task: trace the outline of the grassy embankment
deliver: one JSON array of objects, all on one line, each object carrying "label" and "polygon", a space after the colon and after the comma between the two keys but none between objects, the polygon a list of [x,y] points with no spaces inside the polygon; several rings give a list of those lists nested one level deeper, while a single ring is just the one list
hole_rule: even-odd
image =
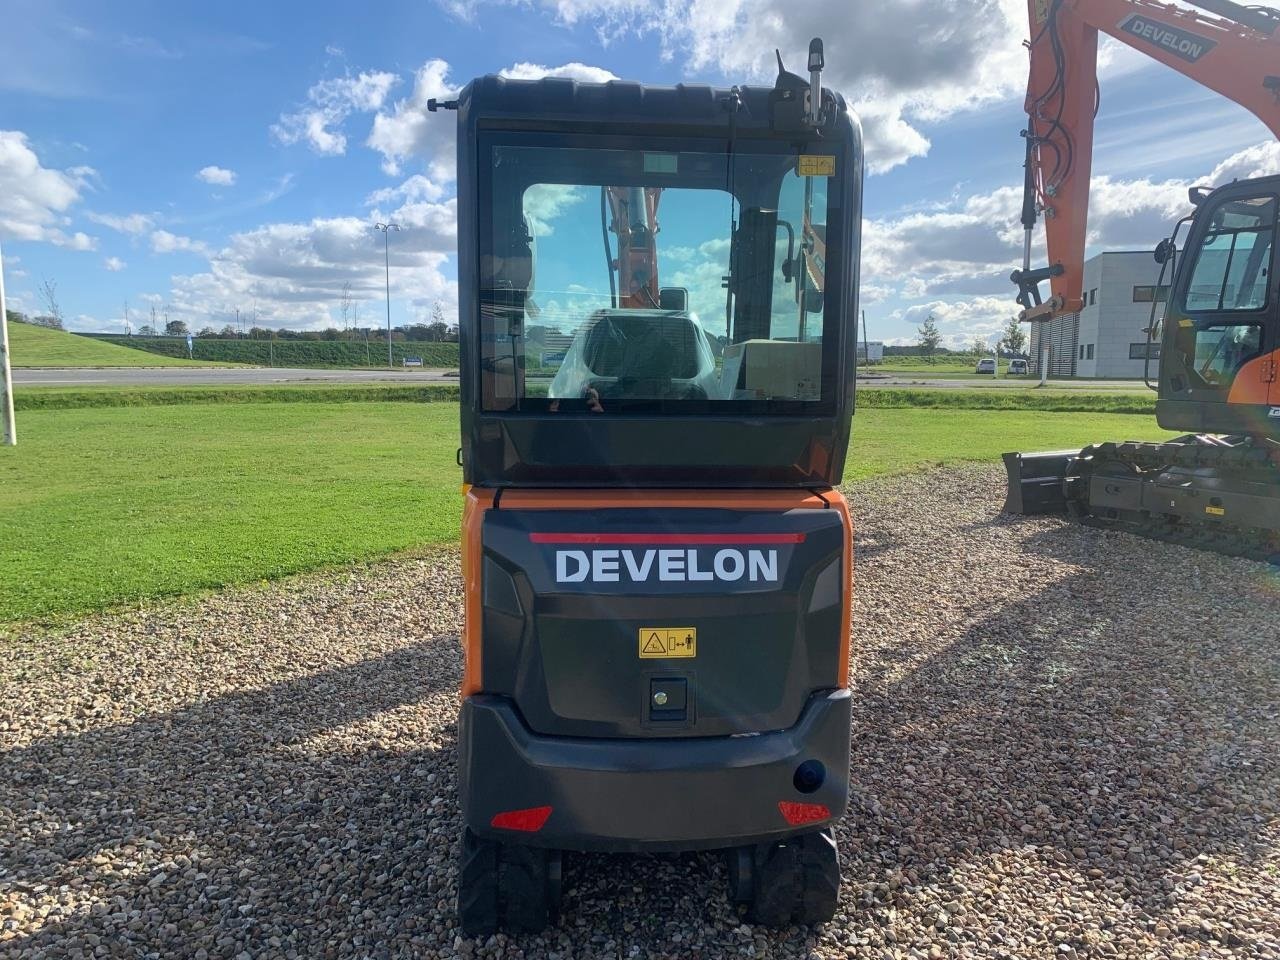
[{"label": "grassy embankment", "polygon": [[9,323],[9,333],[12,367],[141,367],[208,366],[213,364],[187,359],[184,342],[181,356],[163,356],[61,331],[24,323]]},{"label": "grassy embankment", "polygon": [[[192,351],[196,358],[217,363],[241,363],[261,366],[335,368],[386,367],[387,351],[385,342],[357,340],[341,341],[195,338]],[[405,357],[421,358],[425,368],[445,369],[458,367],[460,347],[455,343],[392,341],[393,364],[398,368]],[[136,337],[126,338],[102,335],[99,341],[131,348],[146,355],[187,357],[186,343],[184,339],[164,337]]]},{"label": "grassy embankment", "polygon": [[[455,462],[458,408],[452,403],[388,402],[182,403],[25,410],[19,417],[20,446],[0,450],[0,621],[50,617],[450,544],[458,537],[460,471]],[[848,472],[850,480],[966,461],[991,461],[1007,450],[1065,448],[1103,439],[1154,438],[1161,434],[1148,414],[966,409],[942,391],[932,408],[863,405],[858,414]]]}]

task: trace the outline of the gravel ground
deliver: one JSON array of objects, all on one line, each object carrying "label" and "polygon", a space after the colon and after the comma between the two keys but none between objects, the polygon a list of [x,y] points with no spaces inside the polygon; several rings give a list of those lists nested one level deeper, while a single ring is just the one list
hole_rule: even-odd
[{"label": "gravel ground", "polygon": [[1280,577],[1263,566],[1043,521],[999,517],[1000,475],[974,468],[859,486],[852,491],[860,523],[854,653],[853,805],[838,831],[846,878],[840,915],[823,929],[773,932],[744,926],[724,899],[725,874],[716,856],[568,858],[563,920],[544,936],[472,942],[459,937],[452,913],[457,833],[453,763],[461,590],[454,556],[387,564],[87,620],[61,632],[27,630],[0,645],[0,957],[120,956],[251,957],[933,957],[1280,956]]}]

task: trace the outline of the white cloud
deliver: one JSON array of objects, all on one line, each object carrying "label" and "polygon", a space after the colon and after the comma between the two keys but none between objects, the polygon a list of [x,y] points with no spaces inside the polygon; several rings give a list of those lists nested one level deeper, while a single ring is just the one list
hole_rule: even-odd
[{"label": "white cloud", "polygon": [[67,211],[79,201],[94,174],[90,167],[75,167],[60,171],[44,167],[23,132],[11,130],[0,130],[0,238],[47,242],[73,250],[93,250],[97,241],[81,232],[67,233],[63,228],[67,223]]},{"label": "white cloud", "polygon": [[[261,324],[270,326],[321,327],[334,323],[344,284],[349,282],[356,300],[383,300],[383,240],[368,218],[338,217],[315,219],[307,223],[273,223],[233,236],[226,246],[211,255],[209,271],[175,278],[170,313],[199,324],[224,322],[227,312],[257,302]],[[456,203],[411,200],[385,214],[403,225],[403,231],[392,235],[390,250],[392,297],[402,304],[407,301],[429,307],[438,299],[449,313],[457,299],[456,282],[443,272],[456,245]]]},{"label": "white cloud", "polygon": [[822,35],[826,44],[826,84],[843,91],[862,115],[867,134],[868,163],[873,172],[881,172],[929,151],[929,141],[920,126],[1015,96],[1025,87],[1027,63],[1020,41],[1027,33],[1026,6],[1021,0],[900,0],[895,4],[849,3],[835,11],[830,3],[797,4],[783,0],[692,0],[678,5],[670,0],[446,0],[444,9],[467,19],[479,6],[534,2],[564,27],[590,23],[605,42],[636,34],[656,34],[665,58],[683,58],[685,74],[713,73],[732,81],[769,82],[777,69],[773,51],[780,48],[789,70],[803,74],[809,38]]},{"label": "white cloud", "polygon": [[204,167],[197,172],[196,177],[207,184],[221,186],[231,186],[235,184],[237,175],[234,171],[214,165]]},{"label": "white cloud", "polygon": [[1245,149],[1224,160],[1210,173],[1204,182],[1213,185],[1221,185],[1237,179],[1248,179],[1280,173],[1280,141],[1271,140]]},{"label": "white cloud", "polygon": [[202,241],[195,240],[189,237],[177,235],[165,230],[157,230],[152,232],[150,239],[153,252],[163,254],[178,252],[189,252],[204,255],[209,255],[209,247]]},{"label": "white cloud", "polygon": [[530,223],[531,231],[535,237],[544,237],[553,235],[555,231],[555,222],[572,207],[586,200],[586,192],[584,188],[572,185],[560,184],[535,184],[526,190],[523,201],[523,210]]},{"label": "white cloud", "polygon": [[[455,145],[456,119],[452,113],[431,114],[426,107],[430,99],[444,100],[456,98],[460,89],[450,78],[450,65],[442,59],[431,59],[417,69],[412,94],[377,114],[366,144],[383,155],[383,169],[390,175],[399,175],[406,161],[413,159],[423,162],[430,181],[437,185],[455,180]],[[498,72],[508,79],[533,80],[548,77],[566,78],[586,82],[604,82],[618,78],[606,69],[576,62],[551,67],[528,62],[520,62]]]},{"label": "white cloud", "polygon": [[867,283],[862,283],[859,290],[859,301],[862,306],[868,306],[885,301],[895,294],[895,289],[890,285]]},{"label": "white cloud", "polygon": [[548,77],[563,78],[592,83],[602,83],[619,79],[615,74],[603,68],[588,65],[578,62],[573,62],[556,67],[549,67],[528,62],[520,62],[500,71],[499,75],[507,79],[528,80],[536,80]]},{"label": "white cloud", "polygon": [[104,266],[108,271],[117,272],[124,270],[127,266],[126,262],[117,257],[111,256],[104,259]]},{"label": "white cloud", "polygon": [[418,69],[410,96],[395,103],[391,110],[377,113],[366,144],[383,155],[383,169],[390,175],[399,175],[403,161],[411,157],[422,159],[432,180],[446,182],[454,180],[456,119],[452,113],[433,116],[427,110],[428,99],[446,99],[456,96],[458,89],[449,82],[449,64],[444,60],[432,59]]},{"label": "white cloud", "polygon": [[65,249],[84,252],[95,251],[98,245],[97,239],[79,231],[77,231],[69,235],[59,233],[51,239],[54,244]]},{"label": "white cloud", "polygon": [[365,200],[366,206],[379,206],[395,202],[414,201],[437,201],[445,195],[445,187],[420,174],[415,174],[396,187],[383,188],[373,192]]},{"label": "white cloud", "polygon": [[64,328],[69,331],[76,332],[105,332],[105,328],[112,324],[104,324],[98,321],[94,316],[86,314],[79,314],[71,318],[67,318],[64,322]]},{"label": "white cloud", "polygon": [[930,314],[935,318],[945,346],[953,348],[967,347],[979,336],[990,341],[1002,332],[1010,317],[1017,312],[1010,298],[988,296],[954,300],[939,300],[913,305],[890,315],[890,319],[918,328]]},{"label": "white cloud", "polygon": [[[864,225],[863,274],[873,291],[878,285],[899,284],[899,293],[905,300],[923,300],[891,315],[904,323],[918,325],[928,313],[934,313],[950,344],[968,344],[974,335],[994,335],[1016,309],[1008,276],[1021,259],[1020,188],[1004,187],[990,192],[952,200],[939,209],[868,221]],[[1089,252],[1124,249],[1152,249],[1191,208],[1186,191],[1194,184],[1219,185],[1238,179],[1280,173],[1280,143],[1270,141],[1242,150],[1223,161],[1201,178],[1158,180],[1140,178],[1124,180],[1103,175],[1092,179],[1088,237]],[[1046,260],[1041,229],[1033,257],[1038,263]]]},{"label": "white cloud", "polygon": [[279,122],[271,127],[272,134],[283,144],[289,145],[304,141],[316,152],[323,155],[340,155],[346,152],[347,138],[339,128],[353,112],[371,113],[380,110],[390,90],[399,81],[395,74],[384,72],[364,72],[354,77],[347,76],[319,81],[308,90],[307,103],[295,112],[281,115]]},{"label": "white cloud", "polygon": [[147,232],[154,226],[154,218],[148,214],[136,213],[125,215],[103,214],[89,212],[85,214],[89,220],[117,231],[132,235],[136,235]]}]

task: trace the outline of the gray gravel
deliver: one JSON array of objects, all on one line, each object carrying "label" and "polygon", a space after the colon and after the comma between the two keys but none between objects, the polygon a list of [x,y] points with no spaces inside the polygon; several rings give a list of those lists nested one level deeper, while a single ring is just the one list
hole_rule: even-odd
[{"label": "gray gravel", "polygon": [[460,938],[452,914],[457,827],[453,763],[461,590],[454,556],[386,564],[86,620],[65,631],[24,630],[0,645],[0,956],[375,957],[933,957],[1280,956],[1280,577],[1265,567],[1060,524],[999,517],[1000,476],[974,468],[854,487],[860,529],[855,628],[854,804],[838,831],[847,877],[840,916],[824,929],[771,932],[744,926],[724,899],[724,873],[716,856],[569,858],[561,926],[540,937],[473,942]]}]

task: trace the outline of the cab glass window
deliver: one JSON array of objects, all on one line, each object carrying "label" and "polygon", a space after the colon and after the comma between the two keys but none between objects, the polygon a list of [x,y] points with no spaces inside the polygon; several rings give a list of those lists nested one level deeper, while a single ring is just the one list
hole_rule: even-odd
[{"label": "cab glass window", "polygon": [[1254,311],[1267,306],[1276,218],[1276,197],[1260,197],[1223,203],[1212,215],[1211,227],[1198,251],[1186,294],[1186,311],[1191,312]]},{"label": "cab glass window", "polygon": [[557,144],[550,136],[506,134],[488,145],[489,169],[482,178],[481,285],[480,370],[484,405],[489,410],[606,414],[634,412],[705,413],[751,408],[765,414],[810,414],[834,402],[837,334],[827,301],[828,275],[841,256],[838,240],[828,235],[838,202],[838,155],[802,156],[790,144],[736,144],[733,151],[672,142],[653,149]]}]

